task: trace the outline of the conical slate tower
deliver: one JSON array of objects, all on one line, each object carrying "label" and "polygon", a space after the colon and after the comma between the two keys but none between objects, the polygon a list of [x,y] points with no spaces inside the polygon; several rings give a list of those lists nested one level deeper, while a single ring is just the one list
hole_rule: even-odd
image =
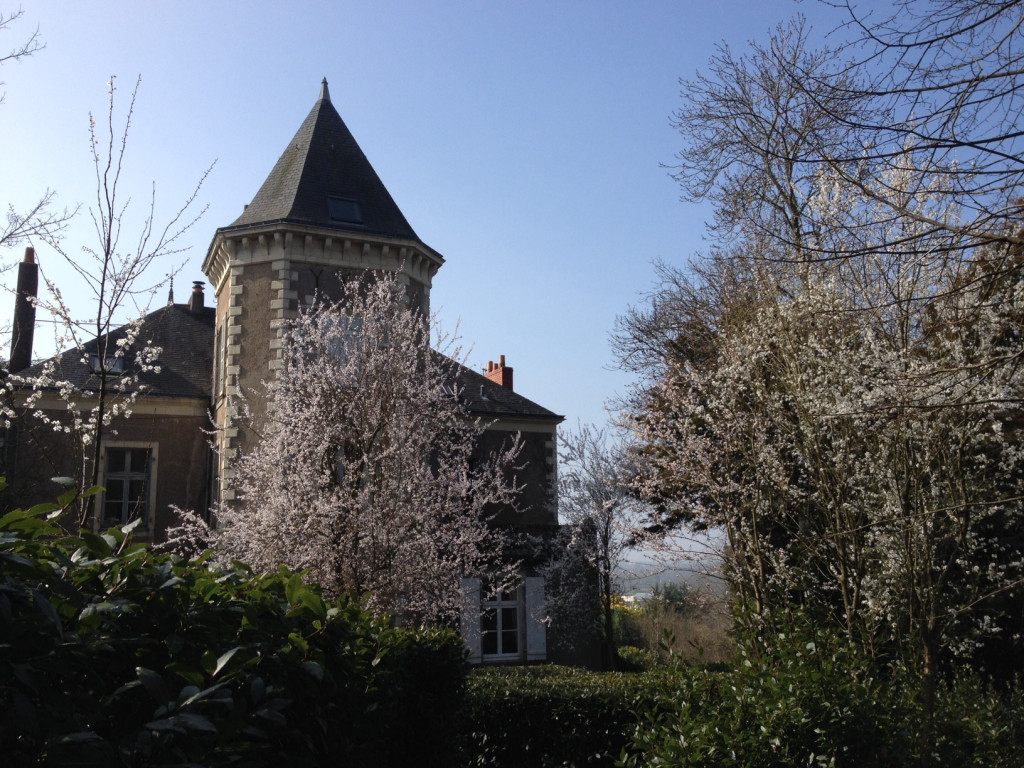
[{"label": "conical slate tower", "polygon": [[326,78],[322,83],[320,97],[251,203],[229,229],[277,223],[311,226],[332,230],[350,230],[408,241],[420,241],[365,156],[330,100]]},{"label": "conical slate tower", "polygon": [[[281,334],[288,320],[295,317],[300,305],[316,297],[339,298],[342,279],[372,271],[397,273],[413,304],[428,314],[431,283],[445,259],[418,238],[333,106],[325,79],[316,102],[244,213],[230,225],[217,230],[202,267],[212,286],[216,305],[215,361],[213,403],[217,424],[226,424],[227,398],[241,391],[253,392],[280,367]],[[220,462],[225,462],[242,446],[247,436],[232,428],[220,433]]]}]

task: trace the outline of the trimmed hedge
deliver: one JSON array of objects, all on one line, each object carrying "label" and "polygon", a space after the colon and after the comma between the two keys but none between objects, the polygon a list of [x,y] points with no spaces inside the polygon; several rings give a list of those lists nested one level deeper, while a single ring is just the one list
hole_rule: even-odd
[{"label": "trimmed hedge", "polygon": [[57,524],[74,499],[67,495],[57,503],[13,512],[0,519],[0,712],[0,753],[9,765],[146,766],[243,764],[247,766],[392,765],[452,765],[458,730],[457,708],[467,668],[461,639],[451,631],[412,632],[390,628],[347,595],[330,604],[295,573],[255,575],[240,563],[225,569],[131,546],[124,530],[69,535]]},{"label": "trimmed hedge", "polygon": [[511,768],[567,766],[614,766],[637,726],[637,713],[648,701],[667,700],[674,687],[673,674],[665,671],[652,671],[644,673],[599,673],[573,668],[552,666],[479,668],[470,673],[466,693],[467,734],[463,744],[465,756],[463,765]]}]

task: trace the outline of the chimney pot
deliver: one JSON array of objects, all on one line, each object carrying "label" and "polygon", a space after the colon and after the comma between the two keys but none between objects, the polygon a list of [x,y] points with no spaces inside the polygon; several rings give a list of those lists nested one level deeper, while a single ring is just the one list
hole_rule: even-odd
[{"label": "chimney pot", "polygon": [[203,281],[193,281],[193,288],[188,304],[190,312],[197,314],[202,312],[204,308],[204,302]]},{"label": "chimney pot", "polygon": [[513,369],[505,365],[505,355],[499,355],[499,362],[495,365],[492,360],[488,362],[488,368],[485,375],[487,379],[500,385],[505,388],[513,390]]}]

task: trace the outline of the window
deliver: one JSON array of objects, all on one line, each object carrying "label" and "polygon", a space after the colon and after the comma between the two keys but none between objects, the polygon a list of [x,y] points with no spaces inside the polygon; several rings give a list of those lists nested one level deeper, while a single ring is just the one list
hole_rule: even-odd
[{"label": "window", "polygon": [[151,447],[109,446],[104,449],[103,460],[104,477],[101,484],[105,489],[101,528],[124,524],[136,519],[141,519],[143,526],[149,527],[154,456]]},{"label": "window", "polygon": [[214,373],[214,400],[225,394],[225,381],[227,350],[227,321],[225,320],[216,328],[214,351],[215,356]]},{"label": "window", "polygon": [[484,588],[484,580],[477,577],[468,577],[461,580],[463,601],[460,631],[466,644],[471,664],[543,661],[547,659],[543,577],[525,576],[518,588],[497,593]]},{"label": "window", "polygon": [[328,206],[330,218],[335,221],[359,225],[363,224],[363,219],[359,203],[355,200],[334,195],[328,195]]},{"label": "window", "polygon": [[[125,369],[125,361],[123,356],[106,356],[102,369],[108,374],[121,375]],[[90,370],[94,373],[101,373],[100,356],[96,352],[89,355],[89,364]]]},{"label": "window", "polygon": [[516,588],[510,591],[500,591],[492,596],[486,597],[482,605],[481,626],[481,651],[485,658],[505,657],[510,658],[520,658],[522,644],[520,639],[522,604],[522,588]]}]

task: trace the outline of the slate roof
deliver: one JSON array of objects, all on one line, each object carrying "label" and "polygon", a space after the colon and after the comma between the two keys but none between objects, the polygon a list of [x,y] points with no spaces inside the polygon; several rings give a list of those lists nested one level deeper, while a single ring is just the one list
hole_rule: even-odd
[{"label": "slate roof", "polygon": [[[144,385],[146,396],[178,398],[209,398],[212,391],[212,381],[215,311],[214,307],[204,307],[199,313],[193,313],[186,304],[172,304],[151,312],[145,318],[135,348],[145,345],[147,341],[162,348],[158,363],[160,371],[143,373],[137,384]],[[83,356],[96,352],[99,344],[94,340],[84,345],[84,353],[76,348],[66,351],[57,358],[53,379],[67,381],[82,390],[97,390],[100,381],[86,363],[82,362]],[[41,373],[45,363],[39,361],[17,375],[22,376],[35,376]],[[124,328],[118,328],[110,333],[112,343],[124,337]],[[130,350],[125,367],[130,371],[133,358]],[[113,386],[118,386],[115,378]]]},{"label": "slate roof", "polygon": [[[215,311],[214,307],[204,307],[200,313],[192,313],[186,304],[172,304],[154,311],[146,316],[135,349],[149,342],[163,349],[158,361],[160,373],[148,372],[140,375],[139,384],[145,385],[145,396],[177,398],[209,398],[212,388]],[[453,385],[461,394],[462,401],[472,416],[487,419],[507,418],[546,421],[559,423],[563,418],[519,394],[496,383],[467,367],[445,358],[445,367],[453,371]],[[80,390],[97,390],[100,381],[81,358],[96,351],[98,343],[94,340],[85,345],[84,353],[76,349],[66,351],[57,358],[53,379],[67,381]],[[40,375],[44,362],[38,362],[18,374],[27,377]],[[124,328],[119,328],[110,334],[112,343],[124,337]],[[126,366],[131,369],[132,356],[130,351]]]},{"label": "slate roof", "polygon": [[[455,364],[455,385],[460,393],[460,398],[472,416],[487,419],[505,418],[549,421],[557,424],[565,418],[554,413],[510,389],[488,379],[484,375],[446,358],[448,365]],[[434,355],[441,355],[435,351]]]},{"label": "slate roof", "polygon": [[[274,223],[288,223],[374,234],[420,242],[331,102],[326,79],[322,84],[319,98],[250,204],[239,218],[218,232]],[[328,196],[358,204],[360,223],[348,217],[332,218]]]}]

